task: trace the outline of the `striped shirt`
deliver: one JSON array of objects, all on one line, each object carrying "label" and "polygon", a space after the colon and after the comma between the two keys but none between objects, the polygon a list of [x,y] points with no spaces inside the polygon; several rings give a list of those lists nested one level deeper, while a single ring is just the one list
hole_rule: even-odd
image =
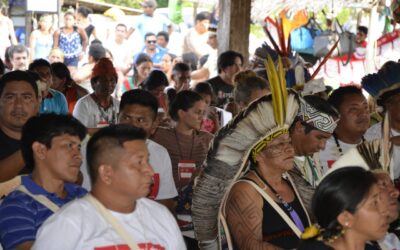
[{"label": "striped shirt", "polygon": [[[34,241],[35,239],[37,230],[48,217],[54,213],[51,210],[35,200],[30,196],[20,191],[16,190],[9,194],[0,205],[0,242],[5,250],[9,249],[13,249],[18,245],[28,241]],[[43,195],[60,207],[72,200],[76,198],[81,197],[87,193],[86,189],[74,184],[65,183],[64,187],[68,195],[63,199],[57,196],[53,193],[48,192],[34,182],[33,181],[30,176],[22,176],[22,185],[33,194]]]}]

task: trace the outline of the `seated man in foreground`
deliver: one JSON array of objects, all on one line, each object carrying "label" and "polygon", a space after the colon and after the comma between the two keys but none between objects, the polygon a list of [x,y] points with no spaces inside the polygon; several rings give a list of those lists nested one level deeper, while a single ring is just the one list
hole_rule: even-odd
[{"label": "seated man in foreground", "polygon": [[70,203],[44,223],[38,233],[36,242],[32,249],[58,249],[61,245],[63,249],[129,249],[172,249],[177,250],[186,249],[182,236],[175,220],[166,207],[146,198],[150,190],[154,173],[148,162],[149,154],[145,143],[146,135],[143,130],[127,125],[112,125],[97,131],[90,140],[87,147],[87,159],[92,182],[92,192],[83,198]]},{"label": "seated man in foreground", "polygon": [[86,133],[85,127],[76,119],[69,115],[43,114],[27,121],[22,132],[21,145],[23,157],[27,167],[32,170],[32,174],[21,178],[21,185],[6,197],[0,206],[0,241],[4,249],[30,249],[35,239],[37,230],[45,220],[62,206],[68,202],[87,193],[86,190],[77,185],[73,184],[77,179],[81,162],[80,144]]}]

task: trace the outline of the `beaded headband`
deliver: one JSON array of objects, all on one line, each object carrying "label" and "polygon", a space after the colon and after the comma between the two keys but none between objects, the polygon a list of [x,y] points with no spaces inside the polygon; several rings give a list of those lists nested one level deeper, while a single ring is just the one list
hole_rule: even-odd
[{"label": "beaded headband", "polygon": [[281,135],[286,134],[290,133],[289,132],[287,128],[283,128],[283,129],[277,131],[271,134],[270,134],[257,143],[253,148],[251,152],[251,156],[253,161],[256,162],[256,157],[258,153],[265,149],[270,142]]},{"label": "beaded headband", "polygon": [[300,107],[298,115],[297,115],[301,120],[317,129],[327,133],[332,134],[336,128],[338,119],[335,120],[333,117],[316,109],[305,101],[303,98],[299,98],[300,100]]}]

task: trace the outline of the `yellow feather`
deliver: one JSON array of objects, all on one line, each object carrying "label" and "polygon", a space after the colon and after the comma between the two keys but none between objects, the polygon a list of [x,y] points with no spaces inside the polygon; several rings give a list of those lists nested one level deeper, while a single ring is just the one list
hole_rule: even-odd
[{"label": "yellow feather", "polygon": [[282,106],[284,110],[283,111],[284,118],[285,118],[287,109],[287,103],[288,95],[286,85],[285,70],[284,70],[281,58],[279,58],[279,68],[278,68],[280,75],[280,80],[281,92],[283,101]]},{"label": "yellow feather", "polygon": [[278,69],[276,69],[275,65],[271,57],[268,54],[265,64],[266,69],[268,78],[270,84],[270,88],[272,96],[272,100],[274,115],[276,121],[279,126],[283,126],[285,121],[287,106],[287,95],[285,75],[281,58],[278,58]]},{"label": "yellow feather", "polygon": [[276,121],[278,125],[282,125],[283,117],[281,103],[282,105],[282,98],[280,85],[279,81],[280,81],[275,65],[271,57],[268,55],[267,57],[268,75],[269,82],[271,87],[271,91],[273,104],[274,116]]},{"label": "yellow feather", "polygon": [[279,104],[278,97],[277,91],[278,93],[277,79],[278,81],[272,58],[268,55],[267,57],[266,64],[267,74],[270,85],[270,88],[272,96],[272,100],[274,115],[275,120],[279,120],[279,115],[278,108]]}]

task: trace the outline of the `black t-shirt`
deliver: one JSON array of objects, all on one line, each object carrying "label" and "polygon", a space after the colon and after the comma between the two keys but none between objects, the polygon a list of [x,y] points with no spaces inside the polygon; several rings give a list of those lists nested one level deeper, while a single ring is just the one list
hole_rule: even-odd
[{"label": "black t-shirt", "polygon": [[12,138],[8,136],[0,129],[0,160],[4,159],[11,155],[20,149],[20,140],[17,140]]},{"label": "black t-shirt", "polygon": [[317,240],[315,238],[313,239],[307,240],[303,240],[301,241],[299,247],[296,249],[299,250],[334,250],[333,248],[325,244],[321,241]]},{"label": "black t-shirt", "polygon": [[223,80],[220,76],[216,76],[216,77],[209,79],[208,81],[212,87],[214,93],[217,98],[217,103],[216,103],[218,107],[223,108],[224,105],[229,102],[232,97],[233,99],[233,93],[232,93],[234,88],[233,85],[231,85],[223,81]]},{"label": "black t-shirt", "polygon": [[[0,129],[0,160],[4,159],[18,151],[21,147],[20,140],[13,139],[8,136]],[[19,173],[19,175],[24,174],[30,174],[31,172],[25,165],[24,167]]]}]

